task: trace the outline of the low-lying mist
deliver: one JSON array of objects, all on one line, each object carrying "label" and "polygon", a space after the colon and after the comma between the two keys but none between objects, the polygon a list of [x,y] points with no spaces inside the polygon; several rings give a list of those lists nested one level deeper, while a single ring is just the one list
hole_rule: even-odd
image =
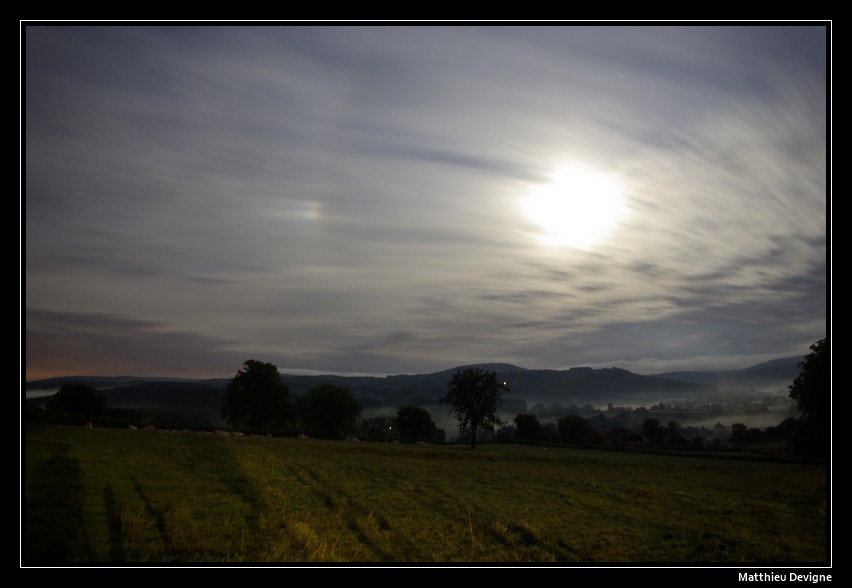
[{"label": "low-lying mist", "polygon": [[[733,424],[742,424],[751,429],[764,429],[777,426],[788,418],[798,416],[794,402],[785,396],[767,394],[761,391],[752,391],[732,396],[729,402],[701,403],[676,402],[672,399],[638,402],[636,397],[624,398],[625,404],[620,405],[617,400],[602,405],[598,402],[572,403],[564,405],[532,401],[528,402],[526,412],[535,414],[543,425],[556,426],[560,418],[572,414],[577,414],[593,421],[597,429],[614,428],[626,428],[637,434],[642,434],[642,423],[649,418],[656,418],[664,427],[673,420],[686,430],[729,431]],[[440,404],[419,405],[430,413],[437,428],[445,431],[447,442],[459,437],[458,422],[451,412],[449,406]],[[366,407],[362,412],[362,418],[381,417],[394,418],[398,407],[394,406]],[[499,411],[499,416],[507,426],[513,426],[515,417],[521,412]]]}]

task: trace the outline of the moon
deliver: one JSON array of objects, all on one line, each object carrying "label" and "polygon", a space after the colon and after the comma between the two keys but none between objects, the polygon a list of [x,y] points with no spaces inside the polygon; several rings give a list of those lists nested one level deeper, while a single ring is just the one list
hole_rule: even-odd
[{"label": "moon", "polygon": [[535,235],[541,244],[549,247],[570,248],[587,250],[608,238],[626,214],[626,209],[623,186],[615,177],[586,164],[572,163],[561,166],[552,176],[551,181],[533,187],[522,200],[522,207],[526,217],[536,226]]}]

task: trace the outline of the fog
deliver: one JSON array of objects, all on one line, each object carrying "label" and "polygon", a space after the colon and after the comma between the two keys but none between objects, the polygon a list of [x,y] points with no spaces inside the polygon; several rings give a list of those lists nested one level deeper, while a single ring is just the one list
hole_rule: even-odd
[{"label": "fog", "polygon": [[[641,434],[641,423],[647,418],[656,418],[664,425],[676,420],[683,428],[712,429],[720,425],[726,429],[737,423],[743,424],[748,428],[764,429],[776,426],[788,418],[798,416],[795,404],[786,394],[776,390],[739,390],[714,395],[712,403],[706,398],[696,399],[650,396],[614,397],[606,400],[586,398],[568,398],[561,404],[543,401],[527,400],[527,411],[502,410],[497,414],[506,425],[513,426],[515,416],[522,412],[530,412],[536,415],[543,425],[557,424],[561,416],[577,411],[584,417],[589,418],[601,414],[612,420],[612,428],[621,428],[626,419],[630,424],[628,428]],[[451,412],[449,406],[438,404],[420,405],[429,412],[437,428],[444,430],[448,443],[459,437],[458,422]],[[366,407],[362,412],[361,418],[381,417],[394,418],[397,412],[398,406]]]},{"label": "fog", "polygon": [[[420,407],[428,411],[438,429],[443,429],[446,435],[446,441],[454,441],[459,435],[458,421],[450,411],[450,406],[437,404],[435,405],[421,405]],[[385,406],[376,408],[367,408],[362,411],[361,418],[366,419],[376,417],[380,417],[395,418],[398,408],[397,406]],[[511,423],[516,414],[498,413],[500,418],[507,423]]]},{"label": "fog", "polygon": [[796,415],[790,411],[770,410],[765,412],[734,412],[724,413],[714,416],[701,419],[677,420],[681,425],[686,426],[701,427],[712,428],[717,422],[729,428],[732,424],[740,423],[744,424],[749,428],[765,429],[765,428],[778,425],[786,419]]},{"label": "fog", "polygon": [[[776,426],[788,418],[798,416],[795,404],[789,397],[786,389],[772,386],[761,389],[723,390],[690,398],[665,394],[644,393],[625,395],[587,394],[537,400],[510,393],[504,396],[499,416],[506,425],[512,426],[517,415],[523,413],[534,413],[543,425],[556,425],[561,417],[572,414],[595,419],[595,428],[627,429],[641,434],[643,420],[656,417],[663,426],[675,420],[684,428],[713,430],[728,429],[739,422],[749,428],[763,429]],[[152,411],[173,415],[185,413],[196,419],[204,419],[213,427],[227,427],[218,412],[218,405],[206,403],[197,405],[180,400],[183,395],[177,393],[149,399],[119,395],[110,396],[109,403],[111,409]],[[444,431],[446,441],[453,442],[459,437],[458,423],[449,406],[436,403],[421,404],[413,402],[428,411],[437,428]],[[382,406],[370,405],[362,410],[361,418],[383,417],[394,418],[399,407],[408,402],[402,402]],[[25,397],[40,405],[58,391],[57,387],[26,390]]]},{"label": "fog", "polygon": [[28,400],[37,398],[41,398],[53,395],[57,393],[59,388],[57,387],[50,389],[40,389],[26,390],[25,394],[25,398]]}]

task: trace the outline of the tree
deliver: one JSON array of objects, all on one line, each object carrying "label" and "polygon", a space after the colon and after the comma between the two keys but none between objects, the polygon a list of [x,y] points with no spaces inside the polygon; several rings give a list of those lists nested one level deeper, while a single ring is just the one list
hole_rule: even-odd
[{"label": "tree", "polygon": [[657,418],[648,418],[643,421],[643,433],[650,443],[656,445],[661,445],[664,441],[664,430]]},{"label": "tree", "polygon": [[235,428],[245,428],[251,430],[273,432],[283,432],[295,417],[289,389],[282,379],[275,364],[252,360],[247,360],[226,388],[225,403],[221,409],[221,414],[228,424]]},{"label": "tree", "polygon": [[543,441],[545,433],[541,423],[536,415],[532,413],[524,413],[515,416],[514,421],[516,428],[516,439],[536,443]]},{"label": "tree", "polygon": [[670,421],[663,432],[666,445],[686,445],[688,442],[683,433],[683,427],[676,421]]},{"label": "tree", "polygon": [[106,411],[107,399],[105,395],[99,392],[89,385],[81,383],[70,383],[62,386],[48,401],[46,405],[46,409],[78,415],[91,416],[100,416]]},{"label": "tree", "polygon": [[441,400],[441,404],[447,404],[451,406],[451,411],[458,419],[460,432],[470,431],[470,448],[476,448],[477,431],[481,429],[485,431],[494,432],[494,427],[503,424],[497,413],[503,393],[507,388],[505,382],[498,382],[495,372],[483,371],[477,368],[467,368],[456,373],[448,385],[448,391]]},{"label": "tree", "polygon": [[358,421],[362,408],[349,388],[330,384],[323,384],[309,390],[296,401],[296,411],[298,415],[299,428],[309,436],[326,439],[340,439],[358,431]]},{"label": "tree", "polygon": [[359,437],[364,440],[375,441],[392,441],[398,439],[397,429],[393,418],[384,416],[375,416],[360,420],[358,431]]},{"label": "tree", "polygon": [[422,442],[428,442],[432,441],[437,429],[430,413],[425,408],[414,406],[404,406],[398,408],[395,420],[400,441],[409,443]]},{"label": "tree", "polygon": [[745,441],[746,437],[747,428],[745,424],[741,423],[734,423],[731,427],[731,431],[730,440],[737,448],[742,447]]},{"label": "tree", "polygon": [[578,415],[567,415],[559,419],[558,424],[558,428],[559,438],[563,443],[575,445],[594,443],[598,440],[596,433],[589,422],[584,418]]},{"label": "tree", "polygon": [[806,456],[827,455],[829,449],[831,400],[830,379],[830,357],[829,340],[825,338],[815,342],[810,348],[812,352],[804,357],[804,361],[799,364],[800,372],[789,387],[789,397],[795,400],[801,415],[799,423],[790,438],[791,445]]}]

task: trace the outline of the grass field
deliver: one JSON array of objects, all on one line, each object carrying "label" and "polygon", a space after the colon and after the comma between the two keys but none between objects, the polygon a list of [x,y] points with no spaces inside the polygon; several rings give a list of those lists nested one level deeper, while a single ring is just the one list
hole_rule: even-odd
[{"label": "grass field", "polygon": [[218,437],[176,432],[139,431],[28,424],[25,439],[25,480],[22,504],[22,565],[74,562],[343,562],[410,563],[499,562],[818,563],[827,561],[826,467],[817,465],[527,446],[511,444],[482,445],[475,450],[456,445],[431,446],[255,437]]}]

